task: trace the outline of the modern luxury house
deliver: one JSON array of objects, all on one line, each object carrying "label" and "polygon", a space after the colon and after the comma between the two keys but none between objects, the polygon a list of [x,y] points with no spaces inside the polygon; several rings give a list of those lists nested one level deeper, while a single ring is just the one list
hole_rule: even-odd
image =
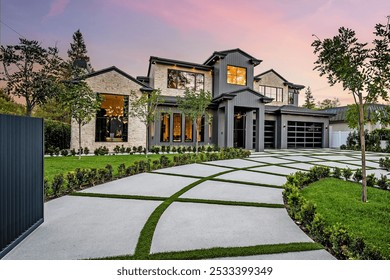
[{"label": "modern luxury house", "polygon": [[[85,80],[93,90],[103,98],[101,108],[94,119],[82,128],[82,145],[92,149],[103,145],[111,149],[117,145],[132,146],[145,146],[147,136],[149,139],[149,145],[175,145],[179,146],[194,145],[196,138],[202,144],[211,144],[223,147],[239,147],[252,150],[261,151],[265,148],[317,148],[328,147],[329,131],[329,119],[334,113],[310,110],[298,107],[299,92],[304,86],[290,82],[272,69],[255,76],[254,68],[263,62],[239,49],[215,51],[203,64],[151,56],[147,76],[132,77],[114,66],[88,74]],[[183,94],[186,88],[211,91],[213,99],[209,109],[213,119],[203,117],[197,135],[194,134],[193,122],[177,109],[177,97]],[[138,95],[145,94],[155,89],[160,89],[164,99],[157,120],[147,133],[145,126],[137,118],[129,118],[129,93],[134,90]],[[72,124],[72,148],[77,148],[78,138],[77,126]]]}]

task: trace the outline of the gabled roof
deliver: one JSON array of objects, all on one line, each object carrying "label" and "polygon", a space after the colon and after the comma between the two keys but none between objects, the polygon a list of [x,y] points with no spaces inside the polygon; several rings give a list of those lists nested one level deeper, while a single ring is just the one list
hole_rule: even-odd
[{"label": "gabled roof", "polygon": [[212,70],[212,67],[206,65],[190,62],[177,60],[152,56],[151,56],[149,60],[148,77],[150,76],[150,71],[152,63],[153,64],[161,64],[166,65],[177,66],[185,68],[194,69],[192,68],[199,70],[208,71]]},{"label": "gabled roof", "polygon": [[297,84],[292,83],[287,80],[277,72],[273,69],[269,69],[271,70],[268,70],[255,76],[254,75],[254,80],[258,81],[261,80],[261,77],[269,73],[273,73],[277,76],[283,81],[285,85],[293,89],[302,90],[305,86]]},{"label": "gabled roof", "polygon": [[298,107],[293,105],[273,106],[266,105],[265,110],[266,113],[275,114],[285,114],[302,115],[315,116],[330,117],[334,116],[334,113],[326,112],[325,112],[321,110],[313,110],[302,107]]},{"label": "gabled roof", "polygon": [[259,65],[262,61],[252,56],[238,48],[234,49],[233,49],[221,51],[215,51],[204,63],[204,65],[212,65],[218,60],[225,57],[230,53],[234,53],[237,52],[249,58],[251,62],[254,66]]},{"label": "gabled roof", "polygon": [[96,76],[104,74],[109,72],[114,71],[118,73],[128,79],[136,83],[141,86],[141,90],[144,91],[149,91],[154,90],[147,85],[141,82],[125,72],[114,66],[110,66],[112,67],[105,68],[97,71],[95,71],[84,76],[82,77],[85,79]]},{"label": "gabled roof", "polygon": [[223,93],[217,97],[212,100],[212,102],[219,102],[225,100],[230,100],[234,98],[238,94],[244,92],[248,92],[257,96],[258,96],[261,101],[261,102],[266,103],[272,102],[273,98],[271,98],[267,97],[252,89],[248,87],[246,87],[241,89],[229,92]]},{"label": "gabled roof", "polygon": [[[346,115],[348,110],[348,106],[342,106],[338,107],[332,108],[322,110],[320,111],[327,112],[335,114],[330,119],[331,122],[347,122]],[[370,119],[372,114],[376,111],[380,111],[385,109],[389,105],[377,104],[367,104],[365,109],[367,110],[367,117],[369,121]]]}]

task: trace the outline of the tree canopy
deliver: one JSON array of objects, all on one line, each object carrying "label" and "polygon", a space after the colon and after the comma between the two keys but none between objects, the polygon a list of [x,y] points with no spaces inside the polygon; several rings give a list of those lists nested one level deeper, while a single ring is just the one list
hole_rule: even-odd
[{"label": "tree canopy", "polygon": [[359,42],[355,32],[351,29],[343,27],[339,27],[338,34],[333,37],[322,40],[318,38],[311,44],[317,57],[314,69],[319,71],[320,76],[326,76],[330,85],[334,85],[338,83],[342,84],[343,88],[352,94],[355,103],[358,108],[359,128],[361,142],[362,160],[362,171],[363,175],[362,186],[362,201],[367,202],[366,175],[365,148],[364,131],[364,105],[367,103],[375,103],[380,98],[387,101],[390,87],[390,53],[389,42],[390,38],[389,25],[376,24],[374,32],[375,37],[371,45],[365,42]]}]

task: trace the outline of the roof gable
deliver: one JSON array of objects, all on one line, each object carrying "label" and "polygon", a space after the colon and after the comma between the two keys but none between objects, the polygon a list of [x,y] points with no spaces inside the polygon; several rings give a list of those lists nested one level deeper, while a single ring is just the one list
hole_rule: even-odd
[{"label": "roof gable", "polygon": [[227,56],[228,54],[233,53],[239,53],[248,58],[253,65],[259,65],[262,61],[252,56],[238,48],[234,49],[232,49],[221,51],[215,51],[204,63],[204,65],[212,65],[219,59],[221,59]]},{"label": "roof gable", "polygon": [[259,98],[259,100],[263,103],[268,103],[272,101],[274,99],[265,96],[254,90],[248,87],[246,87],[241,89],[229,92],[224,93],[213,99],[213,102],[219,102],[225,100],[229,100],[233,99],[240,94],[244,93],[254,95]]},{"label": "roof gable", "polygon": [[125,72],[114,66],[110,66],[112,67],[105,68],[91,73],[84,76],[83,78],[86,79],[100,75],[113,71],[136,83],[141,86],[141,90],[146,90],[144,91],[153,90],[149,86],[141,82]]}]

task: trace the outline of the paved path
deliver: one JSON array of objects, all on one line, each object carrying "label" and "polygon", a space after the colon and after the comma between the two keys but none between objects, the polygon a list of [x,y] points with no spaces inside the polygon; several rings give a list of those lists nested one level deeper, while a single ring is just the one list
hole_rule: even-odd
[{"label": "paved path", "polygon": [[[149,245],[147,254],[171,252],[182,252],[202,249],[247,247],[263,245],[291,244],[302,243],[309,244],[313,242],[305,233],[301,231],[289,217],[283,206],[281,185],[286,181],[286,175],[318,165],[358,168],[359,160],[359,153],[325,149],[321,150],[270,150],[260,153],[254,153],[247,159],[226,160],[161,169],[155,172],[136,175],[104,184],[82,191],[86,196],[67,196],[53,200],[45,204],[45,222],[7,255],[3,259],[76,259],[99,258],[114,256],[133,255],[137,252],[137,244],[141,241],[140,234],[146,224],[153,224],[151,217],[157,218],[153,229],[154,233]],[[323,249],[278,254],[256,255],[237,257],[232,259],[335,259]],[[377,164],[380,154],[368,153],[368,173],[373,173],[379,176],[388,172],[379,169]],[[161,211],[159,209],[163,202],[169,207]]]}]

